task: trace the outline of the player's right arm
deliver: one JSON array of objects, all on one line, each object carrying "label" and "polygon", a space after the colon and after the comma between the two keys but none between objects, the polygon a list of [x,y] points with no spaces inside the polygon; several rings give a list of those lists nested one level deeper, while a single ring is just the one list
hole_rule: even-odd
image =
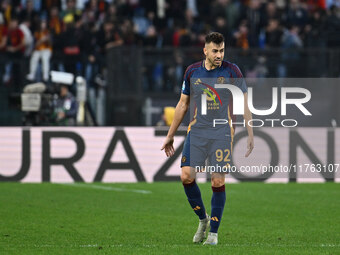
[{"label": "player's right arm", "polygon": [[177,104],[175,111],[174,119],[171,125],[166,138],[161,149],[161,150],[165,150],[166,155],[167,157],[171,157],[174,153],[174,149],[173,144],[174,140],[174,136],[186,113],[189,107],[190,101],[190,96],[183,93],[182,93],[179,101]]}]

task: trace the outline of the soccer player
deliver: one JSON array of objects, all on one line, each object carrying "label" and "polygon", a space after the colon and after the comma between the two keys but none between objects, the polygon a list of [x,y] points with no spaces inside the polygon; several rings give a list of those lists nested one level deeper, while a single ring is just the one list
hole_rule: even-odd
[{"label": "soccer player", "polygon": [[[224,208],[226,198],[225,191],[225,171],[221,171],[213,172],[211,176],[211,182],[213,194],[211,201],[211,218],[206,212],[201,196],[200,190],[195,180],[197,166],[205,166],[206,158],[212,166],[229,167],[231,163],[232,146],[234,131],[231,119],[236,120],[232,110],[232,96],[229,90],[224,88],[217,88],[214,84],[231,84],[238,87],[243,93],[244,99],[244,119],[248,134],[246,158],[250,155],[254,147],[253,130],[247,123],[252,117],[247,104],[247,88],[242,76],[241,72],[237,65],[223,60],[225,47],[223,34],[213,32],[206,35],[204,51],[206,58],[202,61],[193,64],[188,67],[185,73],[181,97],[176,107],[174,119],[171,125],[161,150],[165,150],[166,157],[171,157],[174,153],[174,149],[173,145],[175,133],[183,119],[189,107],[191,99],[196,106],[195,109],[194,117],[189,126],[182,154],[181,167],[182,169],[181,178],[187,198],[192,208],[199,218],[199,226],[193,238],[193,243],[199,243],[203,241],[210,226],[210,231],[204,245],[216,245],[218,242],[218,230],[221,220]],[[227,125],[213,125],[213,119],[224,119],[228,116],[228,121]]]}]

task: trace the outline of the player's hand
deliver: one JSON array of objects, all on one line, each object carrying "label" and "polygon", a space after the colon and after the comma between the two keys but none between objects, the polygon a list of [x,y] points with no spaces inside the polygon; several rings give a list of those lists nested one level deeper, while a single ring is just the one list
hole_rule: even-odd
[{"label": "player's hand", "polygon": [[247,149],[248,149],[245,155],[245,157],[248,157],[251,153],[254,147],[254,140],[253,136],[248,136],[247,143]]},{"label": "player's hand", "polygon": [[168,137],[167,136],[161,149],[161,150],[165,150],[165,153],[167,157],[169,157],[173,156],[175,151],[173,146],[174,138]]}]

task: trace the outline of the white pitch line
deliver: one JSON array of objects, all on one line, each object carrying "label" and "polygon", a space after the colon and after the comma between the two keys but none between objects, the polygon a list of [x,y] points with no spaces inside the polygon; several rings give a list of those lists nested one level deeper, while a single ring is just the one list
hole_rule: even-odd
[{"label": "white pitch line", "polygon": [[88,188],[104,190],[110,191],[127,192],[131,192],[143,194],[151,194],[152,192],[148,190],[147,190],[129,189],[112,187],[108,186],[104,186],[89,184],[71,183],[60,183],[58,184],[69,186],[84,188]]},{"label": "white pitch line", "polygon": [[86,245],[79,245],[79,247],[98,247],[98,244],[88,244]]},{"label": "white pitch line", "polygon": [[[301,244],[279,244],[257,243],[245,243],[243,244],[219,244],[219,246],[230,247],[261,247],[272,248],[281,247],[294,248],[292,247],[299,248],[313,248],[311,247],[320,248],[325,248],[340,247],[340,244],[311,244],[307,245]],[[109,245],[105,244],[101,246],[104,248],[110,248],[127,247],[131,247],[133,246],[137,248],[156,248],[158,247],[177,248],[196,246],[191,244],[176,244],[170,245],[146,244],[131,245],[119,244],[111,244]],[[86,244],[76,245],[78,244],[70,245],[63,245],[43,244],[34,244],[33,247],[38,248],[78,248],[76,247],[83,248],[88,248],[99,247],[99,244]],[[30,245],[20,245],[17,247],[30,247]]]},{"label": "white pitch line", "polygon": [[[308,245],[300,244],[267,244],[256,243],[252,244],[219,244],[219,246],[232,247],[266,247],[270,248],[279,247],[292,247],[301,248],[318,247],[322,248],[331,247],[340,247],[340,244],[312,244]],[[160,247],[160,245],[152,244],[142,244],[140,245],[135,245],[135,247],[148,247],[146,248],[155,247]],[[167,245],[165,246],[171,248],[180,247],[187,247],[191,245],[189,244],[176,244],[172,245]],[[108,246],[111,247],[130,247],[130,245],[116,244],[112,244]]]}]

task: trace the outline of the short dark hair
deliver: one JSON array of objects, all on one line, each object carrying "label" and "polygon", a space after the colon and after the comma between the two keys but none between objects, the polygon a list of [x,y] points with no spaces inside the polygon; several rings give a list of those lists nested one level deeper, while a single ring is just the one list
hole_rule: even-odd
[{"label": "short dark hair", "polygon": [[207,43],[207,44],[211,42],[212,42],[218,45],[224,42],[225,41],[224,36],[220,33],[216,32],[212,32],[208,34],[207,34],[205,38],[205,43]]}]

